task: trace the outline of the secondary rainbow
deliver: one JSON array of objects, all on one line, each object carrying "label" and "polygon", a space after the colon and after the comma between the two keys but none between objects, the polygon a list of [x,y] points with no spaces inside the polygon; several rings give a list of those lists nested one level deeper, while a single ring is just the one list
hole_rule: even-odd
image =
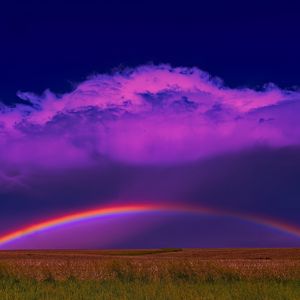
[{"label": "secondary rainbow", "polygon": [[26,236],[60,226],[81,221],[108,216],[115,216],[127,214],[137,214],[151,212],[170,212],[200,214],[225,216],[232,217],[267,226],[296,236],[300,238],[300,227],[286,223],[282,221],[274,219],[238,213],[219,210],[205,207],[185,205],[163,204],[142,204],[140,205],[122,205],[86,210],[79,212],[69,214],[24,227],[3,235],[0,235],[0,246]]}]

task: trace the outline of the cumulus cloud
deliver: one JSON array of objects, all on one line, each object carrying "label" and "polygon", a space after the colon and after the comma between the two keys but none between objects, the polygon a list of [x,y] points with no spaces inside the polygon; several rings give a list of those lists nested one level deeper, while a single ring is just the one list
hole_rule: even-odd
[{"label": "cumulus cloud", "polygon": [[93,76],[81,83],[70,93],[57,95],[48,90],[41,95],[25,92],[17,92],[20,98],[29,102],[29,105],[18,105],[14,108],[2,107],[0,117],[0,162],[5,174],[5,170],[25,168],[64,168],[86,166],[105,159],[137,164],[167,164],[187,162],[215,155],[261,145],[276,147],[299,144],[299,133],[300,92],[282,90],[273,85],[268,85],[261,90],[242,88],[231,89],[225,86],[220,79],[212,77],[208,74],[196,68],[173,68],[168,65],[147,65],[114,73],[109,75],[103,74]]}]

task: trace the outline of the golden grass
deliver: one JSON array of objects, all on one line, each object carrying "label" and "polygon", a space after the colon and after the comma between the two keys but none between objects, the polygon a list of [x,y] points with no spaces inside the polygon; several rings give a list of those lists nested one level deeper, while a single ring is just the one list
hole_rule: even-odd
[{"label": "golden grass", "polygon": [[225,281],[267,279],[280,281],[289,280],[300,280],[300,249],[183,249],[156,249],[152,250],[102,250],[96,251],[92,250],[82,251],[0,251],[0,276],[13,276],[17,278],[29,278],[41,281],[49,279],[61,281],[73,278],[80,280],[127,280],[159,281],[163,279],[195,281],[205,281],[227,280]]}]

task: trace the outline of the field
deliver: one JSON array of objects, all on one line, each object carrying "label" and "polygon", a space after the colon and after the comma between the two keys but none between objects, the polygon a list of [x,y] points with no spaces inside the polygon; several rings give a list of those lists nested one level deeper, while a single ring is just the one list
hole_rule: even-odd
[{"label": "field", "polygon": [[165,249],[151,250],[147,250],[51,251],[0,251],[0,299],[24,300],[43,299],[55,300],[100,299],[203,299],[267,299],[271,300],[294,299],[300,299],[300,249]]}]

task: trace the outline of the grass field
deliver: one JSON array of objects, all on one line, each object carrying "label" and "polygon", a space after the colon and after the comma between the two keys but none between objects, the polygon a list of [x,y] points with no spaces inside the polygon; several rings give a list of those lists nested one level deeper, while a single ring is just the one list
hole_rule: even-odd
[{"label": "grass field", "polygon": [[58,251],[0,251],[0,299],[25,300],[30,299],[69,300],[86,299],[219,299],[270,299],[300,299],[300,249],[166,249],[150,250],[141,250]]}]

